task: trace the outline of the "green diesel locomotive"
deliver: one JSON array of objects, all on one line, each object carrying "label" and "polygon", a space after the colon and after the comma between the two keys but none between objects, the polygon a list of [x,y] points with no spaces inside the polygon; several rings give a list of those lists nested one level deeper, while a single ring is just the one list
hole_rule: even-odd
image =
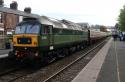
[{"label": "green diesel locomotive", "polygon": [[26,18],[16,26],[15,34],[13,36],[13,52],[12,50],[9,54],[9,56],[14,58],[17,60],[25,61],[29,61],[29,60],[33,62],[51,62],[57,58],[61,57],[65,57],[67,55],[72,52],[80,49],[84,47],[88,44],[90,36],[89,32],[86,28],[86,30],[82,30],[82,28],[78,25],[72,22],[65,20],[58,20],[44,16],[41,16],[41,17],[37,19],[31,18]]}]

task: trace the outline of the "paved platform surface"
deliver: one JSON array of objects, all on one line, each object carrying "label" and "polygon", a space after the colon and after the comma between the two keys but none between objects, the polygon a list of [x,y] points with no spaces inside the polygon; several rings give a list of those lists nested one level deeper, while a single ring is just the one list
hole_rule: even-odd
[{"label": "paved platform surface", "polygon": [[0,54],[0,59],[3,58],[9,57],[8,56],[8,54],[2,54],[1,56]]},{"label": "paved platform surface", "polygon": [[0,59],[3,58],[7,57],[10,50],[11,52],[11,49],[0,49]]},{"label": "paved platform surface", "polygon": [[125,82],[125,42],[121,41],[123,42],[117,41],[113,41],[108,53],[106,57],[105,62],[104,62],[101,70],[96,81],[97,82]]},{"label": "paved platform surface", "polygon": [[98,77],[100,71],[103,63],[105,59],[109,49],[112,42],[112,37],[107,43],[95,56],[83,69],[72,81],[73,82],[96,82],[96,80]]},{"label": "paved platform surface", "polygon": [[12,49],[0,49],[0,55],[6,54]]},{"label": "paved platform surface", "polygon": [[110,40],[97,54],[87,65],[76,77],[76,78],[73,79],[72,82],[125,82],[125,42],[121,41],[113,41],[111,38]]},{"label": "paved platform surface", "polygon": [[97,54],[87,65],[76,77],[76,78],[73,79],[72,82],[125,82],[125,42],[121,41],[114,41],[110,40]]}]

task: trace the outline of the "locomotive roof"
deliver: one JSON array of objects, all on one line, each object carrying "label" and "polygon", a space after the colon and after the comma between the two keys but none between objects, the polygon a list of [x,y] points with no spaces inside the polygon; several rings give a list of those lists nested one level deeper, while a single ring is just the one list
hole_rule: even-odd
[{"label": "locomotive roof", "polygon": [[76,24],[72,22],[65,20],[59,20],[52,18],[50,18],[45,16],[41,16],[40,22],[43,24],[53,25],[54,28],[58,28],[67,29],[78,30],[82,30],[79,25]]},{"label": "locomotive roof", "polygon": [[61,19],[61,22],[67,25],[70,29],[77,30],[82,30],[80,26],[80,25],[77,24],[73,22],[63,19],[62,21]]}]

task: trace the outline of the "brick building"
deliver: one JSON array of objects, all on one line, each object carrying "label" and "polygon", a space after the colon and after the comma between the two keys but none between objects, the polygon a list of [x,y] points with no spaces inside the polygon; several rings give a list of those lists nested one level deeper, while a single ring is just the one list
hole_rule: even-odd
[{"label": "brick building", "polygon": [[15,30],[15,27],[19,20],[19,16],[12,14],[7,13],[3,13],[3,17],[2,21],[3,19],[5,33],[6,34],[9,32],[13,32],[11,31]]},{"label": "brick building", "polygon": [[[16,25],[19,21],[19,17],[20,16],[16,15],[13,14],[0,12],[0,27],[1,29],[4,28],[4,33],[5,35],[9,33],[13,33],[11,32],[16,29],[15,28]],[[12,2],[10,5],[10,9],[17,10],[18,5],[17,2]],[[5,2],[3,0],[0,0],[0,2],[2,1]],[[2,3],[1,4],[2,6]]]}]

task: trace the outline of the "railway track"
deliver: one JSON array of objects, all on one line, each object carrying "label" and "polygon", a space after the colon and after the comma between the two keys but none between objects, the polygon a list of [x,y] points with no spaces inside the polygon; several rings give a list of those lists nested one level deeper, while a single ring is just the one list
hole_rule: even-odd
[{"label": "railway track", "polygon": [[[50,66],[54,64],[53,63],[49,65],[45,67],[43,67],[37,70],[33,70],[25,69],[26,68],[22,67],[17,68],[19,67],[12,69],[11,69],[7,71],[0,74],[0,82],[16,82],[20,81],[19,82],[36,81],[37,78],[38,80],[41,76],[42,78],[43,79],[37,82],[50,82],[50,80],[51,80],[55,77],[57,76],[65,70],[71,66],[78,61],[83,58],[95,49],[100,46],[104,44],[105,41],[102,42],[92,49],[88,51],[85,53],[84,53],[85,54],[79,57],[80,58],[74,59],[76,60],[72,62],[66,66],[65,65],[63,66],[58,65],[58,66],[54,66],[55,67],[59,69],[60,70],[57,70],[54,68]],[[37,72],[38,72],[39,74],[39,70],[44,74],[42,75],[33,74]],[[25,81],[25,77],[27,79],[27,77],[29,77],[28,79],[30,78],[30,79],[30,80],[26,80]],[[84,54],[82,53],[85,51],[78,53],[80,54]],[[53,70],[53,72],[50,72],[50,70]],[[57,67],[60,66],[62,68],[59,68]],[[54,63],[55,64],[59,61],[55,62]],[[30,77],[29,75],[33,76],[32,77]],[[34,77],[33,78],[32,80],[31,78]],[[49,72],[51,73],[46,73]],[[35,75],[37,76],[34,76]]]},{"label": "railway track", "polygon": [[[16,80],[13,82],[69,82],[72,80],[64,81],[64,79],[60,81],[59,81],[62,77],[62,76],[63,76],[67,76],[68,74],[63,75],[61,76],[61,75],[59,74],[63,73],[66,69],[70,70],[67,68],[72,68],[72,67],[76,62],[76,65],[78,61],[82,60],[81,62],[82,66],[80,65],[79,67],[82,67],[82,70],[84,67],[98,51],[104,44],[105,43],[109,40],[107,39],[105,40],[99,44],[100,43],[98,43],[83,50],[79,52],[75,52],[77,53],[71,55],[67,57],[57,61],[48,65],[44,67],[43,67],[36,72],[32,74],[30,74],[22,78]],[[58,80],[54,81],[56,80],[53,81],[53,79],[58,77],[59,76]],[[79,69],[80,70],[78,67],[78,66],[76,66],[77,68],[76,67],[75,72],[76,72],[76,69]],[[71,72],[70,74],[75,73],[73,72]],[[93,46],[98,45],[95,47]],[[78,73],[77,71],[76,75]],[[67,77],[66,78],[67,80]]]},{"label": "railway track", "polygon": [[4,71],[0,73],[0,77],[1,77],[8,74],[18,70],[21,68],[19,67],[15,67],[17,68],[12,68]]},{"label": "railway track", "polygon": [[35,72],[31,70],[29,71],[30,70],[25,67],[27,66],[21,65],[21,66],[17,66],[17,67],[6,70],[0,73],[0,82],[11,82],[15,81],[15,80],[25,76],[29,74]]},{"label": "railway track", "polygon": [[[14,72],[15,72],[21,69],[22,68],[18,67],[16,68],[12,68],[7,70],[0,73],[0,82],[10,82],[20,77],[14,77]],[[13,76],[13,78],[7,78],[10,77]]]},{"label": "railway track", "polygon": [[87,55],[92,52],[97,48],[101,46],[106,42],[104,41],[102,42],[90,50],[88,51],[84,54],[78,58],[74,61],[69,64],[58,71],[43,81],[41,82],[52,82],[54,81],[50,81],[54,78],[67,69],[71,67],[71,66],[79,61]]}]

